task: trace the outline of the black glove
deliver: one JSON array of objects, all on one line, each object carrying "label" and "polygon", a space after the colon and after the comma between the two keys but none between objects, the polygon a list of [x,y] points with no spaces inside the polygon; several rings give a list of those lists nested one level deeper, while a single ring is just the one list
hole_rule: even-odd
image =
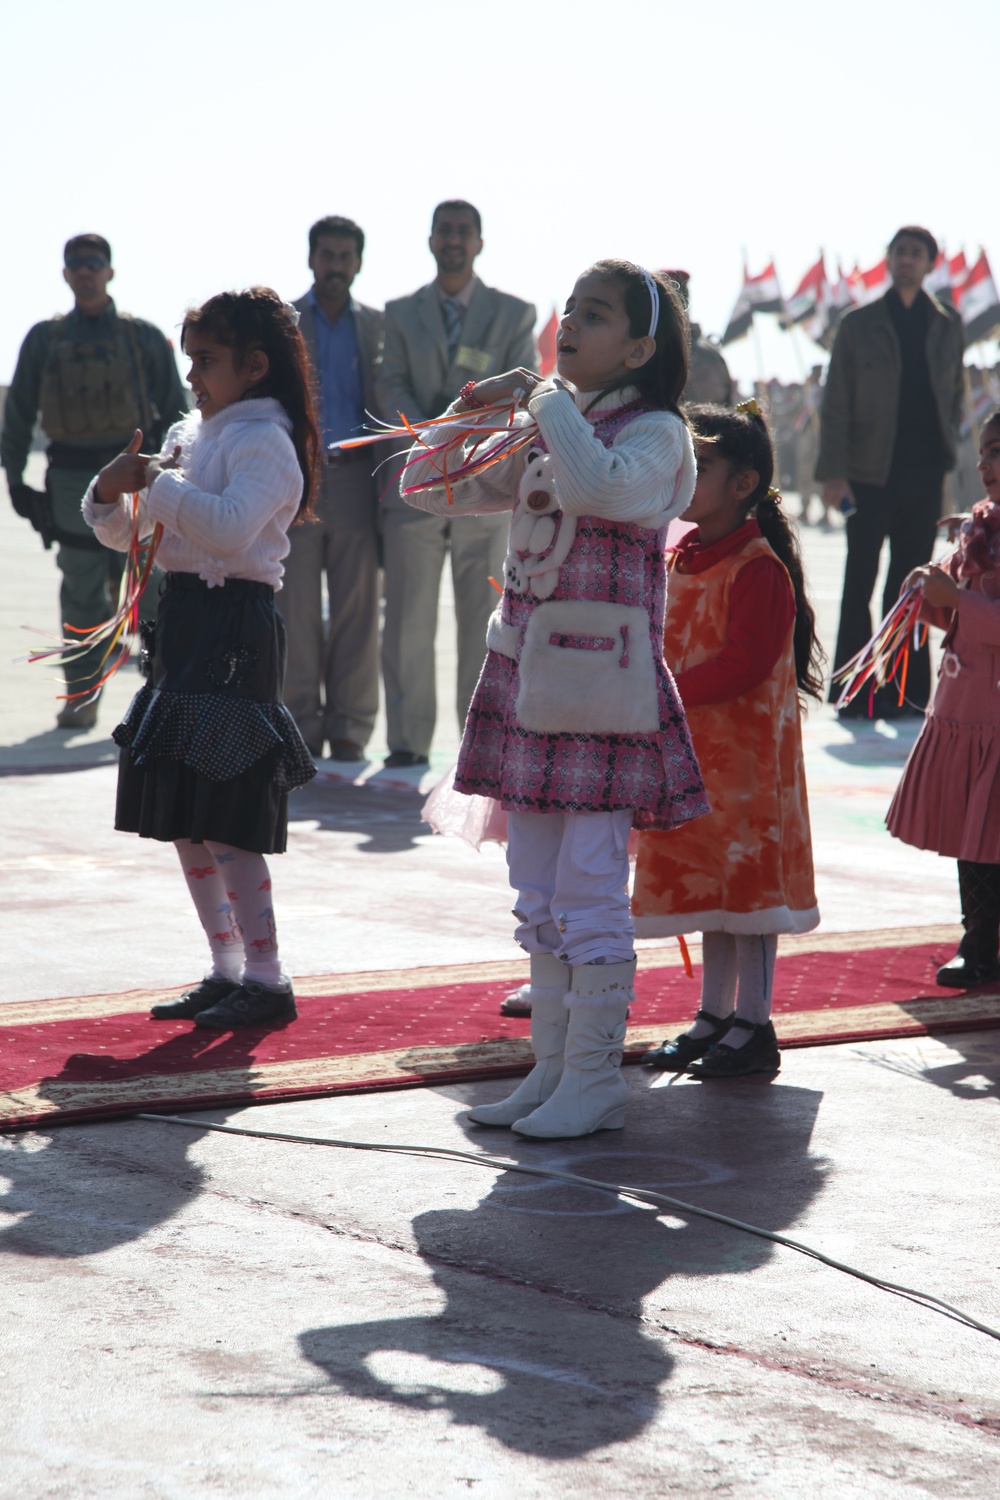
[{"label": "black glove", "polygon": [[23,482],[9,483],[10,498],[15,512],[21,517],[28,520],[41,537],[47,551],[56,539],[50,500],[47,492],[37,490]]},{"label": "black glove", "polygon": [[46,498],[43,492],[36,490],[22,481],[9,484],[10,497],[15,512],[22,518],[34,522],[35,509],[39,502]]}]

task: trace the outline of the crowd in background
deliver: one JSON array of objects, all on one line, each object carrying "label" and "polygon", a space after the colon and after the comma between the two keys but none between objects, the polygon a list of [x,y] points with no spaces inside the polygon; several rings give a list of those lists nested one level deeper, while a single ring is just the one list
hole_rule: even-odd
[{"label": "crowd in background", "polygon": [[[308,234],[309,290],[294,303],[312,363],[326,457],[316,521],[293,530],[280,605],[289,632],[286,701],[313,755],[360,762],[373,730],[381,686],[385,697],[390,767],[426,766],[436,723],[435,648],[440,580],[446,559],[450,559],[457,617],[458,681],[456,711],[462,723],[481,664],[484,634],[504,560],[506,525],[504,516],[431,517],[402,504],[398,465],[382,451],[328,448],[362,430],[371,416],[417,423],[444,410],[467,382],[517,366],[538,370],[533,305],[482,283],[474,270],[483,242],[480,213],[463,199],[435,208],[428,243],[436,274],[425,287],[389,303],[384,312],[357,302],[351,287],[363,264],[365,232],[350,219],[333,215],[314,224]],[[66,243],[63,274],[75,300],[68,315],[35,325],[25,339],[6,404],[0,452],[15,509],[35,526],[46,546],[58,543],[63,630],[87,628],[106,616],[121,564],[92,538],[79,516],[79,501],[92,474],[140,426],[152,451],[186,403],[168,341],[151,324],[117,311],[108,289],[114,274],[109,244],[99,235],[85,234]],[[774,433],[781,488],[799,495],[799,520],[829,527],[837,510],[858,531],[853,495],[833,493],[862,476],[817,479],[824,416],[825,372],[818,364],[800,382],[758,381],[755,391]],[[980,421],[996,402],[1000,371],[961,366],[961,342],[953,311],[920,292],[925,259],[933,265],[933,235],[913,226],[894,237],[913,256],[917,318],[929,309],[948,337],[946,384],[965,410],[960,432],[950,436],[951,413],[940,412],[943,441],[935,466],[951,466],[942,504],[947,511],[966,509],[980,496],[976,463]],[[692,323],[687,402],[733,405],[740,397],[719,346]],[[25,463],[41,427],[49,456],[44,490],[25,484]],[[886,295],[842,320],[849,332],[869,318],[877,341],[883,304],[893,310],[899,295],[892,282]],[[61,728],[89,727],[97,720],[97,700],[63,703],[56,721]],[[937,355],[906,396],[933,413]],[[94,664],[81,657],[67,673],[71,690],[85,684]],[[687,304],[688,273],[676,269],[669,274]]]}]

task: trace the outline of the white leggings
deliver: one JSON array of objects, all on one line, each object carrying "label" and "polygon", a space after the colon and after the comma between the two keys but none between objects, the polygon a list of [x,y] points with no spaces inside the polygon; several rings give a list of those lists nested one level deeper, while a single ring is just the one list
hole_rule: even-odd
[{"label": "white leggings", "polygon": [[634,957],[634,930],[628,898],[629,863],[627,849],[633,814],[629,811],[553,814],[509,812],[507,858],[511,886],[518,895],[513,914],[518,918],[515,940],[530,953],[554,953],[572,965],[599,962],[627,962]]}]

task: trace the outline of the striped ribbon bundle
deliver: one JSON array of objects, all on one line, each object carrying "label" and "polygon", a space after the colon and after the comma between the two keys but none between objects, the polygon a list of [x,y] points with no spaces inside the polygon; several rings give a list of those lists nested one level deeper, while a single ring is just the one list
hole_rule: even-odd
[{"label": "striped ribbon bundle", "polygon": [[146,545],[139,538],[139,496],[136,492],[132,497],[132,529],[126,563],[121,582],[118,607],[111,618],[93,627],[65,626],[74,638],[69,640],[47,637],[55,643],[43,649],[29,652],[25,659],[31,664],[57,658],[64,662],[80,659],[100,645],[105,647],[97,667],[84,679],[90,686],[57,696],[81,707],[95,700],[107,682],[130,658],[130,639],[138,632],[139,602],[148,584],[163,530],[158,522]]}]

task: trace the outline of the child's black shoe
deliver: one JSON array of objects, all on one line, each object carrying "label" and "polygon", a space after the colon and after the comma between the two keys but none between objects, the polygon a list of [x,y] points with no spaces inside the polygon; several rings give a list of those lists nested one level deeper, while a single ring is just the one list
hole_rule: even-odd
[{"label": "child's black shoe", "polygon": [[734,1017],[732,1027],[750,1030],[753,1034],[742,1047],[715,1046],[701,1061],[690,1069],[690,1076],[701,1079],[731,1078],[763,1073],[774,1075],[780,1071],[780,1053],[772,1022],[757,1025]]},{"label": "child's black shoe", "polygon": [[694,1019],[704,1021],[712,1026],[713,1030],[706,1036],[695,1038],[685,1034],[680,1034],[672,1040],[667,1040],[642,1056],[641,1061],[643,1065],[651,1068],[678,1073],[685,1071],[691,1062],[703,1057],[729,1030],[733,1021],[733,1016],[721,1018],[700,1009]]},{"label": "child's black shoe", "polygon": [[239,986],[237,982],[220,976],[208,976],[197,985],[175,1000],[156,1004],[151,1008],[150,1017],[157,1019],[191,1019],[233,993]]},{"label": "child's black shoe", "polygon": [[196,1025],[221,1030],[245,1028],[294,1020],[297,1016],[294,995],[291,988],[280,990],[269,989],[259,982],[245,979],[230,995],[209,1008],[202,1011],[195,1017]]}]

